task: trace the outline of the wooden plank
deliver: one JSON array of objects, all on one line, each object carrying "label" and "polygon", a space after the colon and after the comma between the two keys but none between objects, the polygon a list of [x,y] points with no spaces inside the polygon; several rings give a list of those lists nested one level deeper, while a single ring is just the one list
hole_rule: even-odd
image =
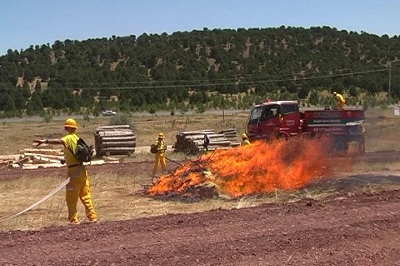
[{"label": "wooden plank", "polygon": [[39,156],[45,158],[57,160],[65,159],[64,158],[63,154],[62,156],[52,155],[46,154],[30,153],[24,153],[24,156],[31,156],[29,157]]},{"label": "wooden plank", "polygon": [[61,164],[61,163],[56,164],[58,163],[46,163],[42,164],[33,164],[29,165],[25,164],[22,166],[22,169],[34,169],[45,168],[56,167],[58,168],[66,166]]},{"label": "wooden plank", "polygon": [[182,132],[178,132],[178,135],[197,135],[207,133],[215,133],[215,130],[213,129],[207,129],[203,130],[190,131]]},{"label": "wooden plank", "polygon": [[113,147],[136,147],[136,142],[132,141],[127,141],[125,142],[103,142],[100,146],[103,151],[104,148]]},{"label": "wooden plank", "polygon": [[233,132],[236,133],[236,129],[234,128],[231,128],[227,129],[223,129],[218,133],[229,133]]},{"label": "wooden plank", "polygon": [[122,136],[120,137],[124,136],[125,137],[130,136],[134,136],[133,132],[131,131],[106,131],[102,132],[98,132],[96,135],[100,136],[100,137],[117,136]]},{"label": "wooden plank", "polygon": [[220,141],[216,142],[211,142],[210,141],[209,146],[230,146],[230,141]]},{"label": "wooden plank", "polygon": [[25,157],[23,158],[22,158],[15,162],[11,162],[15,164],[22,165],[24,163],[29,162],[31,159],[31,157]]},{"label": "wooden plank", "polygon": [[200,139],[204,139],[206,135],[209,139],[216,138],[223,138],[225,137],[224,134],[218,134],[212,133],[214,134],[199,135],[189,135],[184,137],[187,139],[191,139],[195,140]]},{"label": "wooden plank", "polygon": [[111,136],[107,137],[103,137],[100,139],[104,142],[111,141],[134,141],[136,140],[136,136],[121,137],[119,136]]},{"label": "wooden plank", "polygon": [[96,131],[106,130],[121,129],[130,129],[130,126],[128,125],[110,125],[108,126],[100,126],[96,128]]},{"label": "wooden plank", "polygon": [[63,150],[61,149],[48,149],[30,148],[25,148],[27,149],[20,150],[20,152],[25,153],[43,154],[52,155],[63,155]]},{"label": "wooden plank", "polygon": [[42,156],[37,155],[35,156],[34,157],[34,163],[38,161],[41,162],[59,163],[61,162],[60,160],[52,159]]}]

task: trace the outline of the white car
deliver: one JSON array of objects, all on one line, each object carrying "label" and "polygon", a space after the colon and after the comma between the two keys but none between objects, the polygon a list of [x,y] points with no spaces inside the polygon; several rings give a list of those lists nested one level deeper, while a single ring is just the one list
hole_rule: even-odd
[{"label": "white car", "polygon": [[114,111],[110,110],[106,110],[102,112],[103,116],[112,116],[118,114]]}]

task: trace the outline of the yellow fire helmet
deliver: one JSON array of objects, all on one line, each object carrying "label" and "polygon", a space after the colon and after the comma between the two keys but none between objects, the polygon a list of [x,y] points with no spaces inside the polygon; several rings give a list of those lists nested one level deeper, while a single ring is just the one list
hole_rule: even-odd
[{"label": "yellow fire helmet", "polygon": [[65,121],[64,126],[64,127],[69,128],[73,128],[77,129],[78,127],[78,125],[75,119],[69,118]]},{"label": "yellow fire helmet", "polygon": [[158,136],[159,138],[163,138],[164,136],[164,134],[163,133],[159,133]]},{"label": "yellow fire helmet", "polygon": [[242,137],[242,138],[246,138],[247,139],[248,138],[245,132],[244,134],[243,132]]}]

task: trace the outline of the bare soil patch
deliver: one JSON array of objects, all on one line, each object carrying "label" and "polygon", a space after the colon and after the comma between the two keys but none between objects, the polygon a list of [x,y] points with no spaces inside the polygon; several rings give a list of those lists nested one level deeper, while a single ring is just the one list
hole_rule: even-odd
[{"label": "bare soil patch", "polygon": [[188,215],[179,214],[153,218],[75,226],[51,227],[38,231],[2,233],[0,262],[4,265],[303,265],[398,265],[399,253],[399,222],[398,205],[400,198],[398,191],[387,191],[382,193],[337,197],[322,201],[307,200],[294,203],[264,205],[256,208],[232,210],[218,210]]}]

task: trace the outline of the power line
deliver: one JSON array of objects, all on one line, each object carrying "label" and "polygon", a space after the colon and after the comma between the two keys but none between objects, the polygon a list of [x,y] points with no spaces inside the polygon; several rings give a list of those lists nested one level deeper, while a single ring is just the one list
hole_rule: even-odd
[{"label": "power line", "polygon": [[[320,75],[305,77],[299,77],[293,78],[293,76],[303,76],[304,74],[299,73],[292,75],[287,74],[291,78],[275,79],[264,79],[269,77],[267,76],[259,76],[253,77],[253,80],[248,80],[246,79],[242,80],[216,79],[219,83],[210,82],[204,83],[204,81],[199,80],[191,81],[191,83],[186,84],[154,85],[154,83],[179,83],[186,82],[188,81],[177,80],[177,81],[133,82],[124,82],[124,84],[145,84],[147,85],[131,86],[114,86],[110,87],[104,86],[113,83],[102,83],[96,84],[96,87],[82,87],[74,89],[76,90],[94,90],[98,91],[105,90],[123,90],[146,89],[157,89],[180,88],[189,88],[214,87],[218,86],[231,85],[261,83],[270,83],[283,82],[305,80],[312,80],[330,78],[349,76],[373,73],[389,71],[391,70],[388,68],[382,68],[380,69],[370,70],[356,71],[345,73],[330,74],[324,75]],[[90,85],[94,85],[91,83],[75,83],[73,84],[80,85],[86,84]],[[63,87],[64,88],[50,88],[53,90],[64,90],[67,88]],[[338,70],[338,72],[348,71],[346,70]],[[0,88],[0,90],[8,90],[7,88],[3,89]],[[0,83],[1,85],[6,83]]]}]

